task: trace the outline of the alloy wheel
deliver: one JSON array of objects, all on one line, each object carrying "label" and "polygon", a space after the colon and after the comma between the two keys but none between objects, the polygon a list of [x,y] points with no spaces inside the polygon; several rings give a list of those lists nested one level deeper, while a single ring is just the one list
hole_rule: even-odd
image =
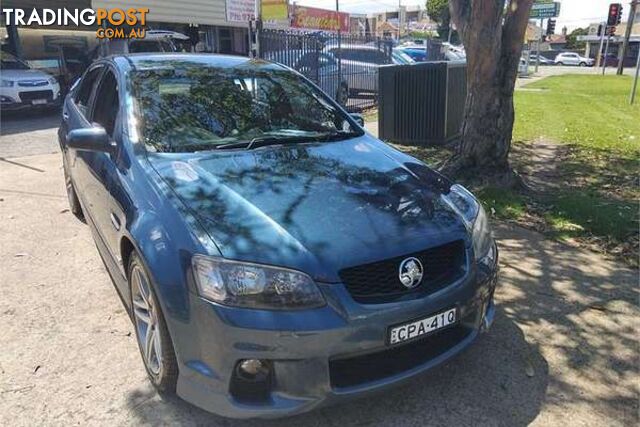
[{"label": "alloy wheel", "polygon": [[153,294],[146,274],[139,265],[135,265],[131,273],[133,310],[137,332],[137,336],[145,365],[152,375],[157,376],[161,373],[163,363],[162,356],[162,341],[161,334],[159,330],[159,323],[157,303]]}]

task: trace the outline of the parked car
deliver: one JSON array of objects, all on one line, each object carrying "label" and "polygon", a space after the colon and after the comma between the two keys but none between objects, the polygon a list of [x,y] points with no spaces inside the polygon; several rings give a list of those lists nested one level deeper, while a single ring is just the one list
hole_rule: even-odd
[{"label": "parked car", "polygon": [[312,80],[326,93],[333,98],[341,105],[345,105],[347,101],[349,93],[349,85],[344,75],[339,79],[340,74],[337,60],[331,53],[300,50],[280,50],[271,52],[265,53],[265,59],[286,65],[300,72],[307,77]]},{"label": "parked car", "polygon": [[446,361],[468,347],[493,322],[498,253],[482,205],[470,192],[429,168],[426,164],[385,144],[362,129],[351,116],[304,77],[278,64],[232,56],[188,54],[144,54],[103,58],[93,63],[65,100],[59,138],[71,211],[89,224],[99,252],[131,318],[145,369],[153,385],[167,394],[174,391],[193,404],[228,417],[275,417],[295,414],[399,384]]},{"label": "parked car", "polygon": [[416,62],[421,62],[427,60],[427,52],[424,46],[421,47],[415,46],[413,47],[401,47],[396,49],[401,51],[405,54],[410,57]]},{"label": "parked car", "polygon": [[564,52],[557,55],[554,60],[555,64],[560,65],[565,65],[588,66],[593,66],[595,61],[591,58],[584,57],[572,52]]},{"label": "parked car", "polygon": [[393,48],[392,51],[392,62],[395,64],[403,65],[412,64],[416,62],[413,58],[402,49],[398,48]]},{"label": "parked car", "polygon": [[62,99],[60,91],[60,86],[55,77],[42,71],[36,70],[32,68],[25,62],[6,52],[0,52],[0,76],[1,80],[0,89],[0,105],[3,110],[9,110],[30,109],[36,107],[52,107],[59,106]]},{"label": "parked car", "polygon": [[519,61],[518,68],[518,74],[521,75],[525,75],[525,76],[529,73],[529,69],[528,65],[527,60],[521,57]]},{"label": "parked car", "polygon": [[602,61],[604,61],[605,67],[617,67],[619,59],[618,59],[617,55],[609,54],[608,53],[605,57],[603,54],[603,58]]},{"label": "parked car", "polygon": [[378,66],[400,62],[382,48],[377,46],[353,44],[341,44],[340,46],[333,44],[328,44],[322,51],[329,53],[341,59],[342,73],[348,82],[349,92],[352,96],[357,96],[363,93],[377,93],[378,89]]},{"label": "parked car", "polygon": [[539,57],[539,64],[542,65],[555,65],[555,62],[552,60],[540,55],[531,54],[529,58],[530,58],[530,64],[535,64]]},{"label": "parked car", "polygon": [[448,61],[466,61],[466,53],[464,47],[450,44],[445,42],[443,46],[445,57]]}]

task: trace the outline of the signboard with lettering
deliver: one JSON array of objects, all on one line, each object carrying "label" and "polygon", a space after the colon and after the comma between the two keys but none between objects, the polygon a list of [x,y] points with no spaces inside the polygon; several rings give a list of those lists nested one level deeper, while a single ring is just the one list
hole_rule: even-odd
[{"label": "signboard with lettering", "polygon": [[294,7],[293,17],[291,27],[313,29],[328,31],[336,31],[339,29],[345,32],[349,30],[349,14],[341,12],[309,7],[299,6]]},{"label": "signboard with lettering", "polygon": [[262,7],[261,11],[262,15],[262,19],[266,21],[280,21],[288,19],[288,0],[260,0],[262,3]]},{"label": "signboard with lettering", "polygon": [[255,0],[226,0],[226,17],[227,21],[232,22],[247,22],[255,19],[255,11],[256,5]]},{"label": "signboard with lettering", "polygon": [[551,18],[559,16],[561,3],[557,2],[537,2],[532,5],[530,12],[529,19],[536,19]]}]

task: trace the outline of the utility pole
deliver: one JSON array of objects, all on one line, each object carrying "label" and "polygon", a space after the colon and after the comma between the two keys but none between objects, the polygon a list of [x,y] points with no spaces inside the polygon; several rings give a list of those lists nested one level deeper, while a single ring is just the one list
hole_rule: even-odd
[{"label": "utility pole", "polygon": [[[338,35],[337,33],[338,41],[338,50],[339,54],[337,60],[338,58],[338,91],[340,91],[341,84],[342,80],[342,67],[341,58],[343,55],[341,44],[341,24],[339,4],[339,0],[336,0],[336,18],[338,26]],[[346,99],[345,102],[346,105]],[[348,98],[348,93],[347,96]]]},{"label": "utility pole", "polygon": [[260,41],[262,30],[263,23],[262,22],[262,0],[256,0],[256,23],[255,27],[256,33],[256,40],[255,38],[256,50],[255,57],[260,58],[262,55]]},{"label": "utility pole", "polygon": [[[622,47],[619,53],[617,72],[617,75],[623,75],[623,64],[626,53],[627,50],[636,12],[636,8],[639,2],[638,0],[632,0],[630,6],[630,10],[628,18]],[[640,51],[639,54],[640,57]]]},{"label": "utility pole", "polygon": [[538,71],[540,60],[540,51],[541,43],[543,35],[543,18],[541,18],[540,21],[540,34],[538,38],[537,45],[536,60],[535,69],[535,73],[538,73]]},{"label": "utility pole", "polygon": [[633,104],[635,99],[635,95],[637,87],[638,80],[640,68],[640,51],[638,54],[636,66],[635,75],[632,87],[632,89],[630,97],[630,104]]},{"label": "utility pole", "polygon": [[605,47],[604,56],[604,61],[602,61],[602,73],[603,77],[605,75],[606,63],[608,61],[606,61],[608,54],[608,49],[611,36],[607,35],[607,39]]},{"label": "utility pole", "polygon": [[601,65],[603,49],[605,32],[607,27],[606,28],[607,23],[606,22],[602,22],[601,26],[600,43],[597,58],[597,64],[595,68],[597,71],[597,68]]}]

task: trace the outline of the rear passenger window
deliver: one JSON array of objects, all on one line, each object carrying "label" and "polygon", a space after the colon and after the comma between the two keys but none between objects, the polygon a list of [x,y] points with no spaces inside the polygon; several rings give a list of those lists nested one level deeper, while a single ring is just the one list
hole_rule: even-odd
[{"label": "rear passenger window", "polygon": [[99,124],[104,127],[108,135],[112,137],[119,108],[119,98],[116,78],[111,71],[107,71],[104,75],[101,81],[96,94],[96,100],[92,117],[92,121]]},{"label": "rear passenger window", "polygon": [[76,93],[75,100],[77,106],[82,112],[82,114],[86,116],[88,105],[94,84],[101,71],[103,67],[96,67],[88,72],[84,77],[81,82]]}]

